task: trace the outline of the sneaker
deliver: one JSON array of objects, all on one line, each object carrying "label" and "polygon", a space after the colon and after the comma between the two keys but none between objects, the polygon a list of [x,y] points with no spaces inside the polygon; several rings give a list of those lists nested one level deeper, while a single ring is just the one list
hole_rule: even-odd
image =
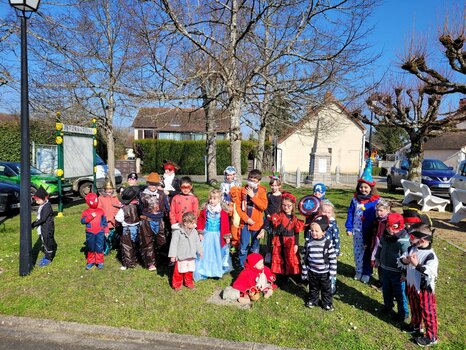
[{"label": "sneaker", "polygon": [[438,340],[435,338],[430,339],[429,337],[425,336],[421,337],[418,337],[416,340],[417,344],[422,347],[429,346],[437,344]]},{"label": "sneaker", "polygon": [[52,261],[43,257],[40,262],[39,265],[40,267],[44,267],[49,265]]},{"label": "sneaker", "polygon": [[354,280],[360,280],[362,276],[362,274],[360,273],[356,273],[354,277]]},{"label": "sneaker", "polygon": [[335,310],[333,306],[331,305],[327,305],[323,306],[323,309],[326,311],[333,311]]},{"label": "sneaker", "polygon": [[364,282],[362,283],[367,284],[369,282],[370,278],[370,276],[366,275],[362,275],[361,280],[360,278],[361,282]]},{"label": "sneaker", "polygon": [[99,263],[98,265],[97,263],[97,267],[100,271],[101,270],[104,268],[104,264],[103,263]]},{"label": "sneaker", "polygon": [[86,266],[86,270],[91,270],[94,266],[94,264],[92,263],[88,263]]},{"label": "sneaker", "polygon": [[410,324],[408,324],[404,326],[403,325],[402,329],[404,332],[412,334],[421,334],[421,330],[419,326],[417,326]]},{"label": "sneaker", "polygon": [[305,305],[307,306],[305,307],[312,308],[313,308],[319,304],[315,303],[314,303],[310,301],[308,301]]},{"label": "sneaker", "polygon": [[151,271],[156,271],[157,269],[155,265],[153,264],[152,264],[148,266],[148,270]]},{"label": "sneaker", "polygon": [[123,271],[127,270],[127,267],[126,266],[122,266],[121,265],[120,270]]},{"label": "sneaker", "polygon": [[173,288],[174,291],[177,292],[181,291],[182,287],[176,287],[178,288]]}]

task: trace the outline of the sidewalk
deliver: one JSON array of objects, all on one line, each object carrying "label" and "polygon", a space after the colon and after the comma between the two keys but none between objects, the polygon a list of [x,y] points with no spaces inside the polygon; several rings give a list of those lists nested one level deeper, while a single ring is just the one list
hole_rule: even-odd
[{"label": "sidewalk", "polygon": [[25,317],[8,316],[0,315],[0,349],[20,348],[24,350],[29,349],[47,349],[51,350],[60,349],[115,349],[128,350],[135,349],[139,350],[154,349],[188,349],[192,350],[211,349],[235,349],[268,350],[289,349],[271,345],[245,342],[237,342],[213,338],[135,330],[127,328],[117,328],[113,327],[83,324],[72,322],[45,320],[38,320]]}]

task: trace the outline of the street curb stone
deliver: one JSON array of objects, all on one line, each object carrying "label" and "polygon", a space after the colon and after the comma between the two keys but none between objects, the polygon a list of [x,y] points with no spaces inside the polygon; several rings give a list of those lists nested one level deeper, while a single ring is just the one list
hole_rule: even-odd
[{"label": "street curb stone", "polygon": [[0,338],[4,337],[19,338],[23,341],[42,339],[46,339],[50,342],[64,345],[69,344],[86,346],[96,349],[136,349],[140,350],[147,349],[188,349],[192,350],[201,349],[237,349],[268,350],[291,349],[272,345],[247,342],[237,342],[208,337],[163,333],[97,325],[91,325],[72,322],[34,319],[27,317],[10,316],[0,315]]}]

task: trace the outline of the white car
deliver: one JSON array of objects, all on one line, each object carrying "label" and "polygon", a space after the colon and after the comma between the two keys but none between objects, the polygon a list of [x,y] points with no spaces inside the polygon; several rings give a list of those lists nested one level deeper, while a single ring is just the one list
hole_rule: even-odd
[{"label": "white car", "polygon": [[466,190],[466,160],[463,160],[460,164],[458,168],[457,172],[452,178],[451,186],[452,188],[456,188],[464,190]]}]

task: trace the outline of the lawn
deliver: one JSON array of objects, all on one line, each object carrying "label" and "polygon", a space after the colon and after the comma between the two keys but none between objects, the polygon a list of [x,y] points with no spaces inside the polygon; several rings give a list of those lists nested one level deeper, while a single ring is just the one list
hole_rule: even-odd
[{"label": "lawn", "polygon": [[[106,258],[104,271],[85,271],[85,258],[81,250],[84,242],[84,229],[79,220],[84,203],[65,208],[64,217],[55,219],[58,248],[57,256],[53,264],[45,268],[36,267],[29,276],[20,277],[18,273],[19,235],[19,217],[8,220],[0,226],[0,314],[24,316],[163,332],[200,335],[240,341],[251,341],[291,347],[319,349],[414,349],[419,347],[410,340],[409,334],[400,331],[390,318],[379,315],[383,295],[373,288],[352,279],[354,274],[351,238],[342,234],[342,252],[338,266],[338,292],[334,302],[336,310],[332,313],[303,307],[306,294],[304,287],[290,282],[269,300],[259,300],[249,311],[230,306],[220,306],[206,302],[212,295],[230,284],[232,280],[230,275],[218,280],[210,280],[198,282],[194,291],[185,289],[178,293],[173,292],[169,285],[167,277],[161,273],[155,274],[141,268],[124,271],[119,270],[120,265],[114,251]],[[439,277],[437,285],[437,298],[439,318],[439,340],[438,349],[463,349],[465,345],[464,327],[465,301],[464,253],[438,238],[435,242],[435,248],[440,260]],[[344,221],[352,190],[335,189],[328,192],[328,196],[336,206],[340,230],[344,233]],[[196,193],[202,203],[207,198],[207,185],[195,184]],[[295,190],[288,187],[298,198],[308,193],[306,189]],[[383,193],[395,200],[401,196]],[[38,237],[33,230],[33,242]]]}]

